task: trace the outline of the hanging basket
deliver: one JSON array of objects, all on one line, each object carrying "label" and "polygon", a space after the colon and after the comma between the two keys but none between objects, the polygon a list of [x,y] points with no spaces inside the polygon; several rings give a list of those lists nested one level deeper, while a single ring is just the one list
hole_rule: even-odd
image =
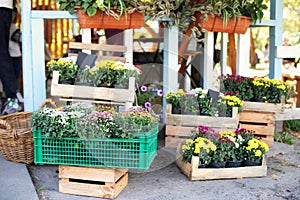
[{"label": "hanging basket", "polygon": [[30,126],[30,122],[32,114],[31,112],[21,112],[7,115],[0,118],[0,152],[5,159],[15,162],[20,162],[24,163],[29,164],[33,162],[33,141],[32,130]]},{"label": "hanging basket", "polygon": [[134,12],[130,14],[125,15],[121,15],[119,20],[116,19],[112,16],[105,14],[105,13],[98,10],[96,14],[95,15],[91,17],[86,13],[82,14],[82,9],[78,7],[76,13],[78,18],[78,22],[81,28],[92,28],[113,29],[122,29],[120,30],[126,29],[130,29],[139,28],[143,27],[144,23],[144,14],[142,13]]},{"label": "hanging basket", "polygon": [[[230,33],[245,34],[250,25],[251,17],[239,16],[235,19],[229,19],[228,23],[226,24],[224,23],[223,18],[222,18],[218,16],[214,16],[208,15],[208,19],[206,20],[205,20],[203,15],[199,13],[195,13],[196,20],[195,25],[196,26],[201,29],[204,29],[211,32],[221,32]],[[202,26],[200,27],[198,26],[199,22]]]}]

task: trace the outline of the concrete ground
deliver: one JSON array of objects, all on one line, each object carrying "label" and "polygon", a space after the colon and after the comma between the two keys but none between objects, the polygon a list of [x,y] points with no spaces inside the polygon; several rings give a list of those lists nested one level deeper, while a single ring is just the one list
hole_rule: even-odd
[{"label": "concrete ground", "polygon": [[[248,178],[221,180],[197,181],[189,181],[185,175],[181,173],[174,162],[175,158],[174,154],[162,147],[158,151],[158,155],[148,171],[136,171],[130,170],[129,175],[129,182],[127,186],[119,195],[116,200],[163,200],[196,199],[217,200],[221,199],[226,200],[248,200],[252,199],[267,200],[279,200],[283,199],[294,200],[300,200],[300,139],[295,139],[295,144],[291,146],[281,143],[275,143],[268,153],[267,159],[268,171],[266,177],[256,178]],[[101,198],[64,194],[58,192],[58,166],[54,165],[46,165],[42,166],[32,165],[27,165],[35,186],[38,191],[39,196],[41,200],[92,200]]]}]

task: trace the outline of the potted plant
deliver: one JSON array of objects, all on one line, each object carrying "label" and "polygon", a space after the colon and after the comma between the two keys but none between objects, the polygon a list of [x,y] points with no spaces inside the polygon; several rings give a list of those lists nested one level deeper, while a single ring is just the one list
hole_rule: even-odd
[{"label": "potted plant", "polygon": [[244,147],[244,153],[245,151],[243,165],[246,166],[250,166],[261,165],[262,159],[265,154],[269,150],[268,145],[264,142],[255,138],[251,138]]},{"label": "potted plant", "polygon": [[290,82],[289,81],[283,82],[282,80],[276,79],[271,79],[270,82],[270,86],[268,89],[266,96],[266,101],[269,103],[281,103],[281,102],[283,95],[286,101],[295,95],[295,93]]},{"label": "potted plant", "polygon": [[[253,19],[253,23],[261,20],[263,16],[263,11],[268,7],[260,0],[221,0],[187,0],[189,1],[181,0],[176,1],[164,0],[154,0],[150,1],[135,1],[135,7],[139,10],[145,12],[146,20],[161,19],[164,26],[168,27],[175,25],[183,29],[189,29],[194,31],[199,35],[202,29],[205,29],[209,31],[235,33],[245,33],[250,24],[250,20]],[[235,29],[237,25],[243,27],[242,31]],[[217,24],[220,22],[218,27],[215,29],[213,24]],[[230,24],[228,20],[232,20]]]},{"label": "potted plant", "polygon": [[192,156],[195,156],[199,157],[199,168],[201,168],[205,167],[209,165],[211,161],[210,152],[212,151],[216,151],[216,146],[210,139],[203,137],[197,137],[194,139],[187,139],[185,144],[183,145],[182,146],[182,161],[185,162],[191,162]]},{"label": "potted plant", "polygon": [[266,102],[266,96],[268,92],[268,87],[270,87],[270,84],[268,79],[263,77],[255,77],[253,80],[253,90],[254,94],[253,101],[258,102]]},{"label": "potted plant", "polygon": [[115,62],[113,65],[116,78],[116,80],[115,87],[124,88],[128,88],[129,84],[129,79],[130,77],[134,77],[135,78],[135,82],[138,83],[140,79],[140,70],[134,66],[135,65],[129,63]]},{"label": "potted plant", "polygon": [[93,86],[91,73],[90,72],[91,67],[90,66],[86,66],[82,68],[79,68],[77,73],[75,81],[75,85],[82,85]]},{"label": "potted plant", "polygon": [[136,82],[140,81],[139,80],[140,73],[138,69],[133,65],[128,63],[124,63],[119,61],[107,60],[103,60],[105,61],[100,61],[95,64],[95,65],[90,71],[95,86],[103,86],[112,87],[116,85],[123,88],[128,88],[129,83],[129,79],[130,77],[134,77]]},{"label": "potted plant", "polygon": [[[79,0],[56,0],[62,10],[68,11],[72,14],[76,13],[78,17],[78,21],[82,29],[83,28],[112,28],[117,29],[140,28],[144,23],[144,17],[143,13],[138,13],[136,8],[133,7],[133,1],[119,0],[89,0],[85,1]],[[135,21],[131,20],[135,19]]]},{"label": "potted plant", "polygon": [[214,116],[218,113],[217,108],[214,104],[211,97],[208,96],[208,91],[206,90],[202,90],[201,88],[197,88],[192,90],[191,89],[191,93],[195,93],[197,95],[197,99],[199,107],[200,115],[213,116]]},{"label": "potted plant", "polygon": [[185,95],[181,96],[179,102],[180,102],[181,110],[182,114],[193,115],[199,115],[199,106],[197,98],[197,95],[192,93],[185,93]]},{"label": "potted plant", "polygon": [[182,89],[178,89],[177,92],[173,92],[171,91],[167,92],[165,96],[167,103],[172,105],[172,113],[175,114],[181,114],[181,108],[180,101],[181,97],[185,95],[185,93]]},{"label": "potted plant", "polygon": [[242,107],[244,103],[239,97],[228,95],[224,95],[226,96],[222,96],[221,103],[219,106],[219,114],[221,114],[224,109],[225,111],[225,116],[230,117],[232,117],[232,111],[234,107],[236,107],[238,108],[238,112],[239,114],[242,110]]},{"label": "potted plant", "polygon": [[240,75],[233,75],[227,74],[225,75],[221,75],[220,80],[220,84],[221,89],[225,95],[234,95],[238,97],[242,100],[246,101],[250,101],[253,97],[253,83],[251,78],[242,76]]},{"label": "potted plant", "polygon": [[46,66],[49,70],[51,78],[52,76],[53,71],[58,71],[59,73],[59,82],[62,83],[69,84],[73,84],[75,79],[78,68],[78,66],[76,63],[76,57],[69,57],[65,58],[61,58],[58,60],[52,60],[47,63]]}]

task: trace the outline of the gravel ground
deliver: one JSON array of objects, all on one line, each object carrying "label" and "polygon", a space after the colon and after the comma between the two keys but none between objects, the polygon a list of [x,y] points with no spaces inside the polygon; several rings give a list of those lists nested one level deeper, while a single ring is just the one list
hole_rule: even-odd
[{"label": "gravel ground", "polygon": [[[226,200],[247,200],[251,199],[268,200],[278,200],[282,199],[295,200],[300,200],[300,139],[295,138],[293,146],[281,143],[275,143],[268,153],[267,158],[268,171],[266,177],[220,180],[198,181],[189,181],[185,175],[181,173],[174,162],[175,158],[174,154],[162,147],[158,151],[158,155],[148,171],[143,171],[129,170],[129,182],[127,186],[119,195],[116,200],[153,200],[196,199],[217,200],[221,199]],[[58,165],[27,165],[37,191],[41,200],[92,200],[100,198],[64,194],[58,192]]]}]

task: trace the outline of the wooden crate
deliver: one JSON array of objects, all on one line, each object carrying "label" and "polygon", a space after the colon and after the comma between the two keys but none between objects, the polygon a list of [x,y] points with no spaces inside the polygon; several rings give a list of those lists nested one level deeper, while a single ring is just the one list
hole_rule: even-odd
[{"label": "wooden crate", "polygon": [[194,180],[202,180],[223,179],[231,179],[249,177],[263,177],[267,175],[267,167],[266,160],[264,157],[261,166],[242,167],[232,168],[198,168],[199,163],[199,159],[196,158],[198,157],[193,156],[192,159],[191,163],[187,163],[182,161],[182,159],[181,155],[177,154],[176,164],[181,171],[183,173],[187,176],[189,180],[193,181]]},{"label": "wooden crate", "polygon": [[78,195],[99,197],[102,198],[116,198],[123,189],[127,186],[128,182],[128,169],[99,168],[91,167],[64,166],[59,166],[59,192]]},{"label": "wooden crate", "polygon": [[74,85],[60,84],[58,83],[59,79],[59,74],[58,70],[53,72],[53,77],[51,85],[51,94],[52,96],[56,96],[68,98],[72,98],[70,99],[66,99],[69,101],[73,101],[77,99],[79,101],[83,101],[89,99],[101,103],[101,99],[103,101],[109,101],[121,103],[132,102],[134,101],[135,91],[135,81],[133,77],[132,76],[129,80],[129,88],[127,89],[106,88],[104,87],[94,87],[90,86]]},{"label": "wooden crate", "polygon": [[[243,107],[243,109],[239,116],[239,124],[241,128],[245,128],[254,131],[256,136],[261,137],[263,141],[267,143],[269,146],[273,146],[274,142],[275,120],[275,116],[280,113],[283,113],[285,109],[285,104],[283,103],[276,104],[272,103],[250,102],[245,101]],[[284,98],[282,98],[282,102],[284,102]]]},{"label": "wooden crate", "polygon": [[169,148],[176,148],[190,136],[192,131],[195,130],[197,126],[208,126],[215,129],[217,131],[233,131],[237,128],[239,119],[238,114],[238,109],[236,108],[233,109],[233,117],[214,117],[210,116],[190,115],[172,114],[172,105],[168,103],[167,107],[166,120],[166,131],[165,146]]}]

